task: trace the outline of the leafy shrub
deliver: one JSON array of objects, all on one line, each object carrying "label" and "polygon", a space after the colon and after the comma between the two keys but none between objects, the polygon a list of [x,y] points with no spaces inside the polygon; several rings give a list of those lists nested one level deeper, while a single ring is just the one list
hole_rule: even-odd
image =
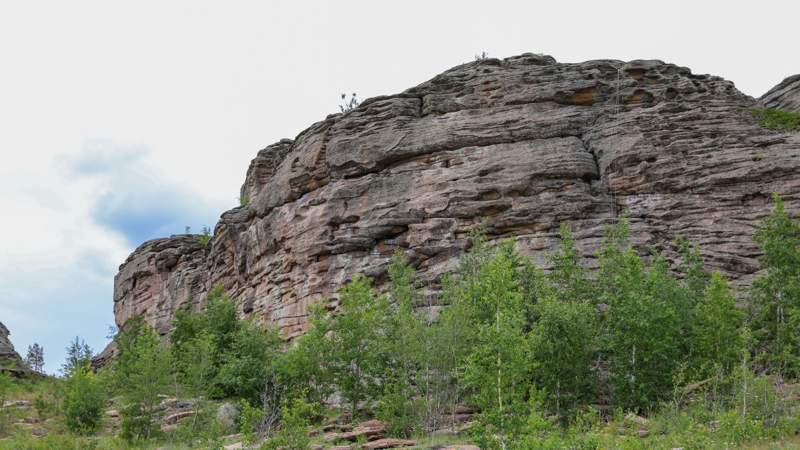
[{"label": "leafy shrub", "polygon": [[208,294],[206,310],[199,314],[184,310],[176,313],[175,328],[171,338],[175,367],[182,381],[195,392],[204,393],[213,398],[240,397],[257,404],[265,381],[275,369],[281,347],[281,341],[277,330],[262,328],[251,321],[241,320],[237,317],[236,306],[221,287],[217,286]]},{"label": "leafy shrub", "polygon": [[[63,403],[64,417],[65,424],[70,431],[81,434],[90,434],[96,431],[101,424],[105,402],[105,391],[98,378],[94,375],[89,367],[85,366],[84,368],[74,368],[70,376],[65,382],[65,395]],[[36,406],[38,411],[41,406]]]},{"label": "leafy shrub", "polygon": [[308,436],[308,430],[310,426],[310,418],[316,414],[315,408],[310,404],[301,399],[295,399],[290,406],[284,406],[282,410],[282,418],[281,427],[276,434],[262,445],[261,450],[306,450],[309,446],[310,439]]},{"label": "leafy shrub", "polygon": [[753,282],[750,301],[751,319],[757,362],[774,373],[794,378],[800,376],[800,222],[791,218],[786,211],[783,202],[776,194],[773,199],[774,207],[772,214],[763,220],[755,236],[755,240],[764,252],[759,261],[764,272]]},{"label": "leafy shrub", "polygon": [[211,240],[212,236],[210,228],[206,226],[204,226],[200,235],[195,236],[195,239],[200,245],[205,246],[209,244]]},{"label": "leafy shrub", "polygon": [[112,366],[111,375],[114,389],[120,394],[125,404],[121,411],[122,415],[121,427],[123,437],[130,441],[149,439],[159,433],[160,429],[154,421],[157,407],[160,402],[159,396],[166,388],[170,380],[171,361],[169,352],[162,348],[158,335],[139,315],[127,322],[124,330],[114,338],[119,353]]}]

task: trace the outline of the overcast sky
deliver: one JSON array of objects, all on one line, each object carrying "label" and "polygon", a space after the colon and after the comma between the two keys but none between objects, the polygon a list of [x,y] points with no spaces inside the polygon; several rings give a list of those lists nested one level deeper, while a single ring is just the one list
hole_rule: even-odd
[{"label": "overcast sky", "polygon": [[800,72],[796,33],[800,2],[668,1],[515,2],[493,1],[312,2],[292,1],[57,1],[3,1],[0,8],[0,314],[20,354],[34,341],[44,344],[48,371],[57,371],[70,337],[80,335],[97,351],[102,349],[112,316],[113,275],[132,249],[143,240],[214,225],[221,212],[235,205],[248,163],[260,148],[297,132],[337,110],[340,92],[356,92],[363,98],[402,91],[484,51],[495,58],[530,52],[550,54],[563,63],[596,59],[660,59],[730,79],[745,93],[757,97],[788,75]]}]

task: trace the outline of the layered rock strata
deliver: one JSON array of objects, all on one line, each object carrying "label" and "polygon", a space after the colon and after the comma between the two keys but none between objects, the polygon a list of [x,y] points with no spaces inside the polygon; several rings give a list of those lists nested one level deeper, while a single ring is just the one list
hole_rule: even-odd
[{"label": "layered rock strata", "polygon": [[[458,66],[400,94],[368,99],[350,113],[332,115],[305,130],[293,140],[283,140],[260,151],[249,166],[241,192],[244,205],[223,213],[209,245],[202,245],[192,236],[182,235],[143,243],[124,263],[115,279],[114,309],[118,325],[140,313],[163,334],[168,334],[174,310],[187,304],[199,308],[212,285],[221,284],[236,301],[242,314],[279,327],[289,338],[306,330],[308,306],[321,301],[336,308],[335,292],[355,274],[363,273],[383,283],[390,254],[400,250],[414,266],[429,292],[436,291],[441,276],[454,268],[461,253],[469,246],[469,231],[483,223],[491,240],[513,239],[518,250],[545,265],[543,254],[556,244],[559,225],[565,222],[575,233],[577,244],[591,267],[605,227],[627,213],[636,248],[658,250],[675,261],[674,239],[681,234],[700,247],[704,260],[739,284],[748,284],[758,269],[758,249],[751,238],[760,219],[769,213],[771,193],[780,193],[793,213],[800,211],[800,134],[765,130],[746,109],[759,106],[758,101],[739,92],[731,82],[715,76],[693,74],[688,68],[653,60],[558,63],[550,56],[526,54],[505,59],[488,59]],[[761,99],[769,106],[792,107],[800,89],[793,80]]]},{"label": "layered rock strata", "polygon": [[16,352],[14,347],[9,338],[10,333],[7,327],[0,321],[0,372],[9,372],[19,374],[27,371],[23,362],[19,354]]}]

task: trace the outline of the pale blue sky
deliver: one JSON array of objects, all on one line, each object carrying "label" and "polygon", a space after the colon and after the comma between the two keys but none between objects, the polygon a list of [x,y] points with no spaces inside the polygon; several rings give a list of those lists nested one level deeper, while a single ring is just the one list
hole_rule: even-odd
[{"label": "pale blue sky", "polygon": [[296,133],[338,109],[339,93],[356,91],[361,98],[402,91],[484,51],[498,57],[540,51],[567,63],[599,58],[657,58],[728,78],[746,93],[757,97],[786,76],[800,71],[794,45],[800,6],[793,1],[733,2],[727,1],[607,2],[412,1],[396,2],[358,1],[315,2],[291,1],[54,1],[4,2],[0,5],[0,124],[0,237],[0,320],[7,325],[20,352],[36,340],[44,345],[48,371],[56,371],[71,336],[80,335],[98,351],[104,346],[107,326],[112,323],[112,283],[117,267],[141,240],[213,225],[221,212],[235,205],[247,165],[259,148]]}]

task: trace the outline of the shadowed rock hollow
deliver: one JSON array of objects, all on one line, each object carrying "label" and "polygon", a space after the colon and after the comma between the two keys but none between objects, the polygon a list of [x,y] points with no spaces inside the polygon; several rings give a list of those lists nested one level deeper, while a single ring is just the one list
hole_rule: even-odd
[{"label": "shadowed rock hollow", "polygon": [[[749,284],[757,268],[758,249],[751,239],[758,221],[770,211],[770,194],[780,192],[791,212],[800,210],[800,134],[765,130],[746,109],[759,106],[756,100],[739,92],[731,82],[715,76],[693,74],[689,69],[655,60],[629,62],[601,60],[578,63],[557,63],[552,57],[526,54],[501,60],[489,59],[460,65],[400,94],[368,99],[350,113],[333,115],[309,127],[293,140],[286,139],[260,150],[248,169],[240,192],[249,204],[223,213],[209,245],[200,245],[194,236],[182,235],[145,242],[122,265],[115,279],[114,310],[118,326],[141,313],[162,334],[168,334],[175,309],[190,304],[197,309],[212,285],[222,284],[236,301],[242,314],[279,327],[290,337],[305,331],[308,306],[319,301],[336,308],[335,291],[357,272],[372,276],[382,283],[390,255],[400,249],[412,263],[429,291],[434,291],[441,276],[455,267],[458,257],[469,245],[468,232],[483,222],[491,240],[512,238],[519,250],[544,264],[542,253],[555,245],[560,222],[570,226],[590,266],[606,226],[627,210],[636,248],[660,250],[675,260],[674,238],[682,234],[699,247],[708,266],[722,270],[737,284]],[[771,107],[797,108],[798,83],[788,79],[763,99]]]}]

